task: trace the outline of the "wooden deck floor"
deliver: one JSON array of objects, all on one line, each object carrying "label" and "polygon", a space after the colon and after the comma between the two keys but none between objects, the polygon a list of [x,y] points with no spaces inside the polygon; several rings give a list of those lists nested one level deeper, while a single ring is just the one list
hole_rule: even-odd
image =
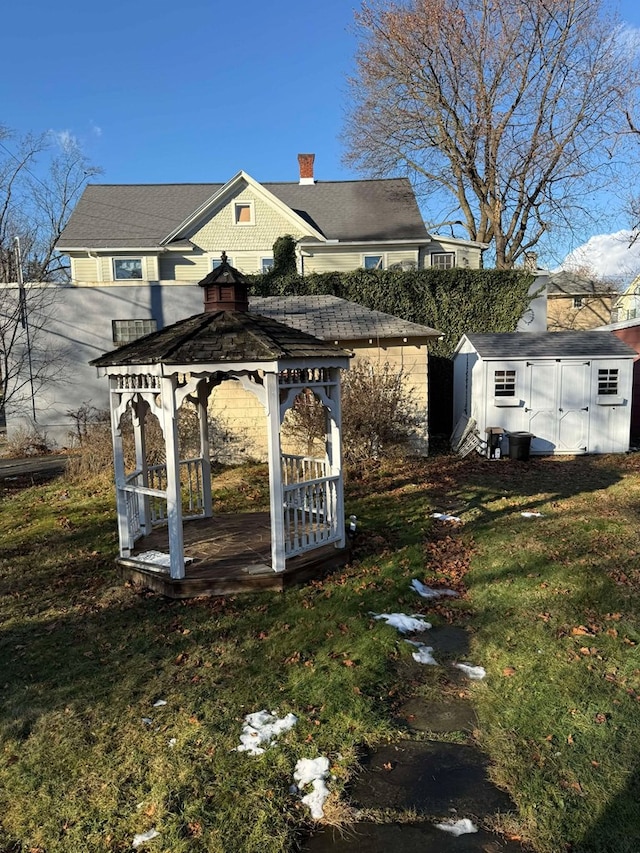
[{"label": "wooden deck floor", "polygon": [[264,590],[281,591],[292,584],[306,582],[346,563],[349,557],[349,548],[337,549],[332,543],[305,554],[288,559],[284,573],[275,573],[271,567],[270,517],[268,511],[258,513],[226,514],[184,523],[184,554],[193,559],[185,567],[186,577],[181,580],[173,580],[167,571],[142,561],[139,556],[147,551],[169,552],[167,528],[160,528],[139,540],[131,557],[117,559],[125,579],[172,598],[185,598]]}]

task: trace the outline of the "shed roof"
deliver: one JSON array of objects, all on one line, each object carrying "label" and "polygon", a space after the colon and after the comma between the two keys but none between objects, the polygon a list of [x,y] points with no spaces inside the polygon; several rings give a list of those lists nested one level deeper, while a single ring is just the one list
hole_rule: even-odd
[{"label": "shed roof", "polygon": [[353,302],[329,295],[295,295],[260,298],[256,297],[250,299],[250,308],[264,316],[274,319],[326,341],[365,340],[373,338],[439,338],[442,333],[430,327],[414,323],[380,311],[370,309]]},{"label": "shed roof", "polygon": [[171,365],[220,363],[267,362],[283,359],[347,358],[348,354],[332,343],[325,342],[273,319],[255,314],[236,311],[218,311],[201,313],[175,323],[92,360],[91,365],[102,367],[165,363]]},{"label": "shed roof", "polygon": [[[151,248],[161,246],[164,239],[226,184],[220,183],[178,184],[87,185],[58,242],[57,249]],[[260,184],[327,238],[342,241],[409,240],[429,238],[409,181],[405,178],[385,179],[318,182],[308,185],[291,182],[267,182]]]},{"label": "shed roof", "polygon": [[525,332],[480,334],[469,333],[466,337],[482,358],[503,358],[507,359],[530,358],[558,358],[634,357],[638,354],[629,346],[609,331],[561,332],[529,333]]}]

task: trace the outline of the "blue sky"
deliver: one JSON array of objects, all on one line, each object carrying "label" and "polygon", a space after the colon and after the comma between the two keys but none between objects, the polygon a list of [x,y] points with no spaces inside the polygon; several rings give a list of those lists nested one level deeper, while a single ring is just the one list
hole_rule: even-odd
[{"label": "blue sky", "polygon": [[328,180],[356,177],[341,165],[340,134],[346,74],[351,66],[355,43],[352,27],[354,3],[342,0],[305,3],[298,0],[246,1],[240,4],[193,0],[177,3],[166,0],[118,0],[97,4],[76,0],[28,0],[3,9],[3,66],[12,70],[0,78],[0,122],[18,131],[55,129],[75,134],[94,162],[104,168],[104,182],[177,182],[224,181],[243,168],[258,180],[297,180],[297,152],[315,152],[317,176]]},{"label": "blue sky", "polygon": [[[295,0],[246,0],[242,3],[186,0],[181,4],[164,0],[113,0],[100,4],[77,0],[24,0],[3,8],[2,58],[5,71],[0,77],[0,123],[18,132],[51,130],[76,136],[92,162],[105,170],[100,181],[113,183],[188,182],[225,181],[242,168],[259,181],[298,179],[297,153],[316,153],[315,176],[324,181],[359,177],[341,163],[343,148],[339,138],[346,99],[346,78],[351,69],[356,42],[353,26],[354,0],[327,0],[310,4]],[[622,0],[620,14],[629,24],[640,27],[640,6],[636,0]],[[619,230],[627,224],[621,220],[603,224],[603,230]]]}]

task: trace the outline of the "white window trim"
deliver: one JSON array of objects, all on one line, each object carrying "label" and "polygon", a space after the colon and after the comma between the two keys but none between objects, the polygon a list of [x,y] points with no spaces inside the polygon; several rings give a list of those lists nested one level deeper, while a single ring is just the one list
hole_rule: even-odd
[{"label": "white window trim", "polygon": [[367,269],[365,265],[365,258],[380,258],[380,265],[369,269],[370,270],[383,269],[387,269],[386,253],[382,252],[369,252],[367,253],[363,253],[361,257],[361,265],[363,269]]},{"label": "white window trim", "polygon": [[[111,258],[111,262],[112,280],[122,282],[138,282],[148,280],[146,259],[144,256],[136,255],[132,255],[130,256],[120,256]],[[120,278],[116,277],[116,261],[132,261],[138,259],[141,263],[141,278]]]},{"label": "white window trim", "polygon": [[[430,252],[430,267],[437,269],[454,269],[457,265],[457,259],[455,251],[440,251],[436,252]],[[446,256],[452,258],[452,263],[451,267],[447,267],[441,268],[434,265],[433,258],[439,256]]]},{"label": "white window trim", "polygon": [[[255,206],[253,200],[249,199],[244,201],[240,200],[234,201],[232,208],[232,221],[234,226],[241,227],[255,226]],[[237,211],[238,207],[249,207],[250,211],[250,222],[242,222],[238,221]]]}]

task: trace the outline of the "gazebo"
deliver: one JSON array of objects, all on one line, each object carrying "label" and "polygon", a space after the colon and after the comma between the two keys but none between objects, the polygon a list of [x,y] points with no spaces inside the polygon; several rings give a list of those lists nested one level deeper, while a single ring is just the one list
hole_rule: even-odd
[{"label": "gazebo", "polygon": [[[335,553],[345,553],[345,528],[341,450],[340,369],[348,369],[349,355],[339,347],[248,310],[247,279],[230,265],[223,254],[221,264],[199,283],[204,288],[204,311],[125,345],[90,362],[109,378],[110,402],[120,554],[118,560],[127,575],[175,598],[243,589],[243,577],[255,581],[247,586],[279,587],[268,580],[294,573],[297,567],[335,561]],[[237,549],[221,547],[227,524],[234,532],[231,543],[249,539],[260,527],[253,518],[213,517],[207,399],[215,387],[227,379],[236,379],[263,404],[266,419],[270,496],[269,525],[263,540],[270,540],[270,548]],[[311,392],[324,405],[326,427],[323,457],[283,453],[280,430],[286,413],[299,394]],[[200,450],[196,458],[179,459],[178,410],[188,400],[197,414]],[[164,463],[151,465],[147,460],[145,430],[150,414],[156,414],[165,444]],[[135,469],[127,472],[122,437],[123,417],[131,412],[135,451]],[[197,525],[187,538],[194,556],[185,554],[185,531],[190,524]],[[198,548],[197,538],[216,543],[216,547]],[[148,548],[164,541],[169,554]]]}]

